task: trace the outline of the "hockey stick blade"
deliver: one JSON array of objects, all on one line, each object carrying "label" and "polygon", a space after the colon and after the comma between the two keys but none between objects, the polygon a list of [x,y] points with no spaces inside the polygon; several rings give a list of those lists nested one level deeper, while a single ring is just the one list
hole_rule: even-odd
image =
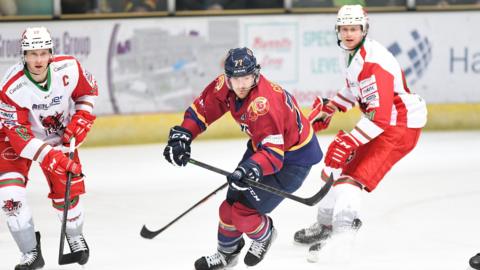
[{"label": "hockey stick blade", "polygon": [[79,251],[75,252],[67,254],[62,254],[59,258],[58,264],[61,265],[76,263],[77,263],[82,259],[83,255],[83,251]]},{"label": "hockey stick blade", "polygon": [[[284,198],[287,198],[309,206],[313,206],[326,196],[333,184],[334,180],[332,175],[330,175],[329,179],[321,189],[315,194],[312,197],[306,198],[299,197],[290,193],[280,190],[268,185],[245,178],[243,180],[251,186],[266,191]],[[194,159],[190,158],[189,163],[196,165],[203,168],[223,175],[227,176],[231,173],[218,168],[217,168]]]},{"label": "hockey stick blade", "polygon": [[165,227],[160,229],[161,230],[153,231],[149,230],[146,226],[147,225],[143,225],[142,229],[141,230],[140,235],[144,238],[148,239],[152,239],[162,232],[166,229]]},{"label": "hockey stick blade", "polygon": [[312,197],[308,198],[305,199],[305,204],[311,206],[315,205],[325,197],[333,185],[334,181],[333,174],[330,174],[329,178],[322,188],[321,187],[320,191],[313,195]]}]

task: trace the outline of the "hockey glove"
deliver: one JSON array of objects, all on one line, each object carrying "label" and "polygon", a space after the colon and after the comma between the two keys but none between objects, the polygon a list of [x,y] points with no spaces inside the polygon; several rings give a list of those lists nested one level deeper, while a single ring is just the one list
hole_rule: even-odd
[{"label": "hockey glove", "polygon": [[353,154],[354,152],[362,143],[352,135],[341,130],[340,130],[334,139],[334,140],[329,146],[325,158],[325,165],[335,169],[342,168],[345,166],[348,160]]},{"label": "hockey glove", "polygon": [[178,166],[186,166],[190,158],[190,146],[192,139],[192,133],[187,129],[180,126],[173,126],[170,131],[168,143],[164,150],[164,156],[167,161],[172,164]]},{"label": "hockey glove", "polygon": [[335,112],[335,109],[327,105],[330,101],[328,99],[317,96],[312,106],[312,110],[309,115],[308,119],[312,125],[315,132],[318,132],[322,130],[327,129],[330,123],[332,117]]},{"label": "hockey glove", "polygon": [[73,116],[70,122],[66,127],[63,136],[63,144],[68,146],[70,141],[72,137],[76,137],[76,146],[82,143],[85,139],[87,134],[90,130],[96,117],[88,112],[83,110],[78,110]]},{"label": "hockey glove", "polygon": [[227,180],[229,185],[232,189],[240,191],[244,191],[248,189],[249,185],[243,181],[243,178],[247,178],[256,182],[260,181],[263,177],[263,173],[261,167],[253,161],[247,160],[239,165],[234,172],[227,176]]},{"label": "hockey glove", "polygon": [[82,170],[80,164],[68,158],[65,154],[58,150],[52,149],[45,156],[40,164],[43,169],[51,173],[57,175],[61,179],[67,179],[67,172],[71,172],[75,175],[81,175]]}]

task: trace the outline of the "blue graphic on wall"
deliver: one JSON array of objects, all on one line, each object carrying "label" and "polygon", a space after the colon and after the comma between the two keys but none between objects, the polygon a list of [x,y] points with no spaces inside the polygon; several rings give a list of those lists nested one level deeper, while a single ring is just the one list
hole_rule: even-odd
[{"label": "blue graphic on wall", "polygon": [[404,71],[407,82],[409,85],[413,85],[422,77],[431,61],[432,53],[432,46],[427,37],[423,37],[419,34],[417,30],[410,31],[410,35],[413,40],[413,47],[407,48],[401,46],[398,42],[395,42],[386,48],[397,58],[400,56],[406,57],[401,54],[407,53],[406,54],[408,62],[401,62],[402,67]]}]

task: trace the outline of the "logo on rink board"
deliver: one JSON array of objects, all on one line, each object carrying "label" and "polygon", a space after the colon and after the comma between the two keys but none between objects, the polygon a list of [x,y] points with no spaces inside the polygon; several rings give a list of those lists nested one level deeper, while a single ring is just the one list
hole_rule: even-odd
[{"label": "logo on rink board", "polygon": [[393,55],[399,61],[404,72],[407,83],[412,85],[416,83],[424,74],[432,58],[432,45],[427,37],[423,37],[419,34],[418,30],[415,29],[410,32],[410,36],[413,43],[407,45],[399,42],[395,42],[388,47],[388,49]]}]

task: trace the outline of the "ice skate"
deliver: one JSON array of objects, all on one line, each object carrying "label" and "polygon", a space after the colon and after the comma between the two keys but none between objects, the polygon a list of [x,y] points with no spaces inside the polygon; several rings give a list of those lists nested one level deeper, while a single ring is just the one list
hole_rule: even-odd
[{"label": "ice skate", "polygon": [[302,229],[298,231],[294,234],[294,239],[295,243],[304,244],[312,244],[319,241],[326,239],[330,236],[331,232],[332,231],[330,226],[326,226],[318,223],[318,222],[313,223],[310,227]]},{"label": "ice skate", "polygon": [[[316,242],[310,246],[307,256],[307,261],[313,263],[318,262],[320,250],[324,248],[326,245],[330,245],[329,241],[332,231],[330,228],[327,236],[322,239]],[[342,239],[336,239],[334,245],[340,245],[338,246],[347,245],[353,245],[354,238],[356,233],[360,228],[362,224],[361,220],[357,218],[353,222],[351,226],[351,230],[347,230],[347,231],[339,237]],[[337,251],[330,251],[334,253]],[[344,250],[347,250],[346,246]]]},{"label": "ice skate", "polygon": [[218,251],[212,255],[199,258],[195,263],[195,270],[216,270],[227,269],[232,267],[236,265],[238,261],[238,256],[245,243],[243,237],[239,242],[236,250],[232,253],[226,253]]},{"label": "ice skate", "polygon": [[275,229],[272,224],[271,232],[270,236],[265,240],[261,242],[257,241],[254,240],[251,245],[244,259],[244,263],[248,266],[254,266],[260,262],[261,261],[262,261],[269,249],[272,243],[275,239],[277,234],[276,229]]},{"label": "ice skate", "polygon": [[42,255],[40,241],[40,232],[36,232],[36,239],[37,243],[35,248],[32,250],[22,255],[21,261],[17,266],[16,264],[15,270],[31,270],[38,269],[42,268],[45,264]]},{"label": "ice skate", "polygon": [[73,236],[69,236],[68,233],[66,236],[70,249],[72,253],[78,252],[82,252],[82,256],[78,264],[83,265],[84,265],[88,262],[89,256],[89,248],[83,235],[82,234]]}]

